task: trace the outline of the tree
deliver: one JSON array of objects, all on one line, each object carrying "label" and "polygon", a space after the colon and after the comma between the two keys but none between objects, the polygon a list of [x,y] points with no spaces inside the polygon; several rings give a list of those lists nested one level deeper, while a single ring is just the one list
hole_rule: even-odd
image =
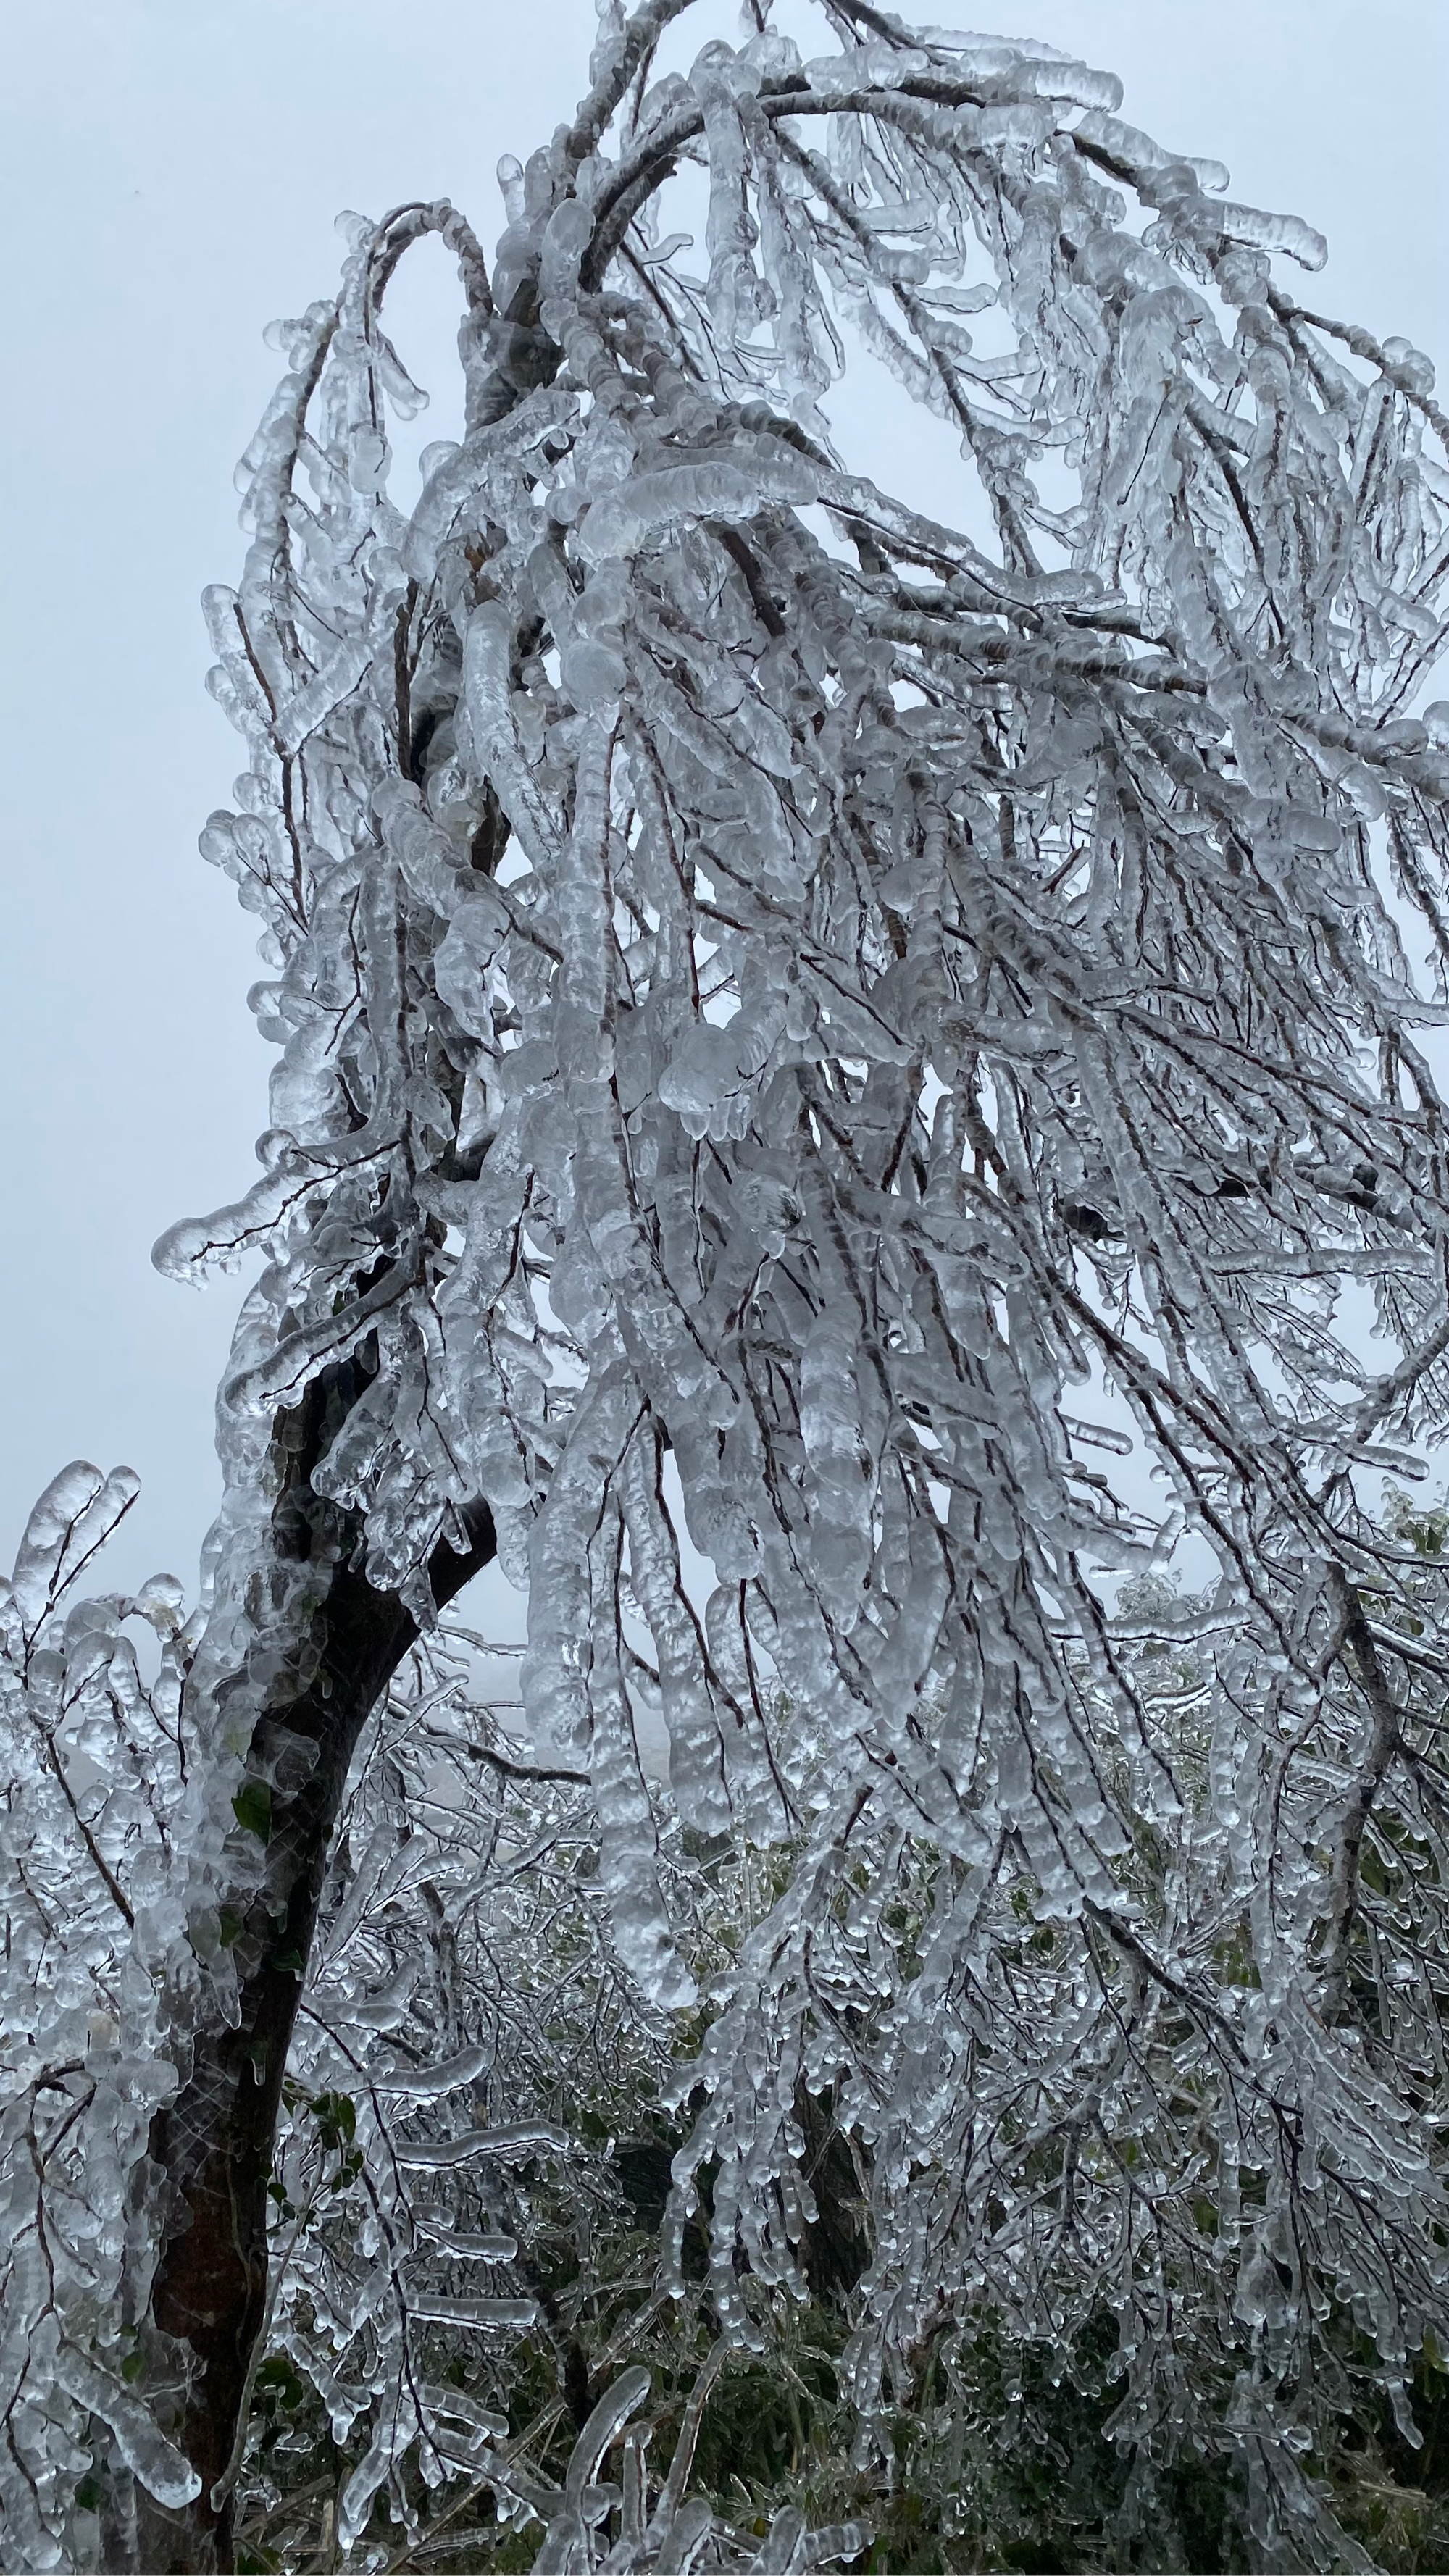
[{"label": "tree", "polygon": [[[1321,264],[1323,243],[1118,121],[1119,85],[1042,47],[912,32],[857,0],[826,0],[816,60],[752,9],[742,43],[678,47],[686,0],[607,8],[576,121],[501,178],[509,220],[492,265],[446,203],[355,224],[339,297],[278,328],[289,369],[246,457],[251,544],[240,588],[208,594],[218,693],[249,743],[239,800],[202,838],[263,924],[259,1025],[282,1048],[256,1185],[157,1248],[177,1277],[261,1251],[218,1406],[225,1493],[192,1617],[163,1583],[137,1605],[162,1634],[160,1678],[143,1686],[119,1601],[64,1606],[128,1487],[73,1468],[37,1507],[8,1607],[6,2545],[21,2564],[228,2566],[236,2457],[268,2308],[268,2184],[339,1813],[363,1728],[437,1614],[493,1556],[528,1593],[530,1726],[591,1784],[612,1956],[658,2027],[698,2002],[671,1851],[788,1852],[786,1883],[710,1989],[672,2203],[675,2246],[709,2176],[712,2315],[727,2342],[762,2333],[753,2284],[789,2286],[812,2215],[802,2124],[822,2099],[856,2153],[871,2237],[843,2365],[867,2449],[912,2374],[993,2318],[1064,2371],[1104,2315],[1139,2525],[1185,2448],[1235,2461],[1257,2563],[1347,2564],[1351,2548],[1299,2458],[1372,2387],[1408,2422],[1407,2378],[1444,2321],[1441,1616],[1379,1490],[1444,1413],[1448,1351],[1442,1105],[1422,1032],[1444,1016],[1449,717],[1408,715],[1446,636],[1445,423],[1420,354],[1304,309],[1272,263]],[[428,230],[458,254],[467,417],[406,522],[388,500],[386,414],[418,403],[381,321],[392,269]],[[872,352],[962,440],[962,525],[943,528],[847,470],[823,406],[850,350]],[[1186,1531],[1209,1577],[1190,1619],[1147,1585]],[[621,2426],[605,2411],[555,2563],[586,2564],[582,2497]],[[1143,1660],[1178,1624],[1193,1654],[1191,1689],[1149,1690]],[[651,1711],[668,1733],[665,1825],[638,1750]],[[441,2094],[427,2136],[467,2157],[455,2099]],[[708,276],[690,278],[674,204],[705,233]]]}]

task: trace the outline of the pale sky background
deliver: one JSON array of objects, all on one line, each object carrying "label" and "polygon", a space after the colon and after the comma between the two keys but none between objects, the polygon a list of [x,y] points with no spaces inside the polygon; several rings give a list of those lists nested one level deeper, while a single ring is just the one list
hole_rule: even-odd
[{"label": "pale sky background", "polygon": [[[0,1563],[9,1564],[31,1500],[72,1456],[135,1466],[145,1490],[100,1579],[118,1589],[163,1564],[189,1583],[219,1489],[210,1418],[238,1291],[224,1279],[199,1296],[154,1274],[148,1250],[165,1224],[239,1195],[253,1176],[272,1057],[245,1008],[257,929],[194,847],[209,810],[229,803],[242,748],[205,695],[200,590],[241,566],[232,472],[283,362],[261,342],[265,322],[332,291],[340,258],[334,215],[449,194],[490,247],[503,222],[493,170],[546,138],[584,86],[593,0],[47,0],[9,15],[0,144],[4,279],[2,804],[0,808],[0,1139],[9,1239],[0,1297],[5,1367],[0,1462]],[[1322,308],[1407,337],[1449,365],[1443,121],[1449,94],[1449,11],[1440,0],[1107,0],[1000,0],[980,21],[1001,34],[1037,35],[1123,77],[1125,115],[1174,149],[1226,160],[1238,199],[1303,215],[1330,235],[1331,265],[1311,291]],[[412,256],[389,300],[390,327],[413,371],[436,385],[455,306],[449,265],[432,244]],[[863,422],[866,447],[894,458],[896,487],[912,499],[913,448],[884,415]],[[418,444],[456,431],[451,385],[416,428]],[[692,46],[734,27],[732,7],[701,5]]]}]

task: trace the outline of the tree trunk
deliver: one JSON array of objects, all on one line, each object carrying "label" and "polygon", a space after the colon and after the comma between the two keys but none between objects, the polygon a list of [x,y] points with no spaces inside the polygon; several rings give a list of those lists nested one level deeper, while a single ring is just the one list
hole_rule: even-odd
[{"label": "tree trunk", "polygon": [[[259,1756],[272,1723],[316,1746],[314,1766],[293,1786],[281,1774],[272,1788],[266,1898],[250,1887],[235,1896],[241,2017],[238,2027],[205,2027],[196,2034],[190,2078],[153,2121],[149,2154],[162,2171],[165,2239],[151,2291],[150,2325],[189,2347],[191,2367],[184,2391],[157,2412],[203,2480],[189,2508],[171,2512],[137,2490],[133,2554],[116,2543],[107,2565],[138,2568],[147,2576],[204,2576],[234,2567],[230,2470],[267,2300],[267,2199],[281,2091],[334,1829],[358,1735],[419,1631],[397,1594],[376,1589],[354,1563],[361,1521],[312,1493],[311,1476],[377,1363],[367,1351],[322,1373],[297,1411],[279,1417],[274,1435],[286,1467],[271,1526],[279,1564],[309,1563],[323,1573],[291,1635],[276,1639],[286,1664],[252,1735]],[[481,1503],[463,1515],[471,1545],[465,1555],[440,1542],[429,1568],[435,1601],[443,1607],[496,1552],[492,1520]]]}]

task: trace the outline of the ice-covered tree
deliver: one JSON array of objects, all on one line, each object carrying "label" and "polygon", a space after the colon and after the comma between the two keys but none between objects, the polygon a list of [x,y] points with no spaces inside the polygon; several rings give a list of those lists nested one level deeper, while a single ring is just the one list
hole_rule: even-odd
[{"label": "ice-covered tree", "polygon": [[[37,1510],[7,1611],[5,2516],[11,2562],[225,2566],[238,2435],[268,2313],[267,2232],[288,2057],[359,1736],[420,1634],[493,1553],[530,1603],[524,1697],[535,1742],[591,1780],[610,1949],[647,2022],[699,2002],[638,1743],[641,1723],[668,1735],[668,1809],[691,1846],[788,1853],[782,1892],[710,1983],[675,2191],[675,2244],[709,2168],[713,2314],[726,2341],[762,2331],[747,2285],[790,2288],[811,2210],[801,2113],[826,2093],[858,2156],[871,2239],[844,2362],[864,2458],[910,2372],[993,2318],[1067,2372],[1085,2324],[1113,2319],[1127,2549],[1184,2447],[1234,2461],[1259,2565],[1349,2562],[1303,2457],[1366,2386],[1397,2410],[1427,2333],[1445,2346],[1443,1607],[1380,1495],[1449,1396],[1445,1119],[1431,1059],[1449,957],[1449,709],[1418,717],[1449,610],[1449,480],[1428,362],[1305,307],[1278,258],[1317,269],[1323,242],[1119,121],[1119,84],[1043,46],[914,30],[854,0],[710,33],[680,0],[608,6],[576,120],[500,176],[508,222],[492,261],[446,202],[353,222],[340,294],[276,329],[288,371],[247,455],[247,566],[206,608],[249,771],[202,839],[263,925],[259,1026],[281,1049],[255,1186],[157,1251],[179,1278],[260,1252],[218,1406],[226,1493],[193,1615],[160,1583],[137,1606],[163,1633],[161,1676],[144,1685],[114,1599],[65,1613],[66,1586],[128,1488],[72,1469]],[[419,402],[383,327],[388,278],[428,231],[458,255],[465,437],[431,450],[410,518],[389,500],[387,417]],[[865,352],[960,437],[960,509],[946,526],[851,471],[835,382]],[[726,2546],[704,2524],[649,2535],[636,2456],[622,2528],[596,2500],[618,2400],[547,2544],[558,2569]],[[492,2153],[460,2093],[482,2071],[440,2009],[428,2172]],[[396,2250],[385,2214],[336,2277],[378,2312]],[[456,2472],[417,2389],[377,2436]],[[1158,1577],[1186,1535],[1196,1607],[1173,1611]]]}]

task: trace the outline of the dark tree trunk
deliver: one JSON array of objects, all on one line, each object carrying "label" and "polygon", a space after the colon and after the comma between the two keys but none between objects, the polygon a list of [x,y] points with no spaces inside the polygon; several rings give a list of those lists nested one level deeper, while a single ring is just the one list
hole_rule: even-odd
[{"label": "dark tree trunk", "polygon": [[[201,2576],[233,2568],[231,2468],[267,2295],[267,2200],[281,2090],[335,1824],[359,1733],[419,1631],[397,1595],[376,1589],[352,1561],[360,1534],[358,1519],[313,1494],[310,1478],[377,1363],[365,1352],[324,1372],[296,1411],[279,1416],[275,1438],[285,1466],[272,1526],[279,1567],[308,1563],[321,1577],[291,1635],[279,1639],[287,1667],[252,1735],[260,1766],[274,1725],[317,1748],[305,1778],[277,1769],[270,1799],[267,1899],[251,1888],[236,1896],[240,2026],[198,2032],[189,2080],[153,2121],[149,2152],[166,2177],[166,2237],[154,2280],[149,2323],[161,2336],[185,2342],[194,2363],[184,2395],[157,2412],[201,2476],[201,2492],[189,2508],[170,2512],[137,2491],[132,2564],[149,2576]],[[468,1553],[439,1544],[429,1566],[435,1600],[441,1608],[493,1557],[492,1518],[480,1503],[464,1515]]]}]

